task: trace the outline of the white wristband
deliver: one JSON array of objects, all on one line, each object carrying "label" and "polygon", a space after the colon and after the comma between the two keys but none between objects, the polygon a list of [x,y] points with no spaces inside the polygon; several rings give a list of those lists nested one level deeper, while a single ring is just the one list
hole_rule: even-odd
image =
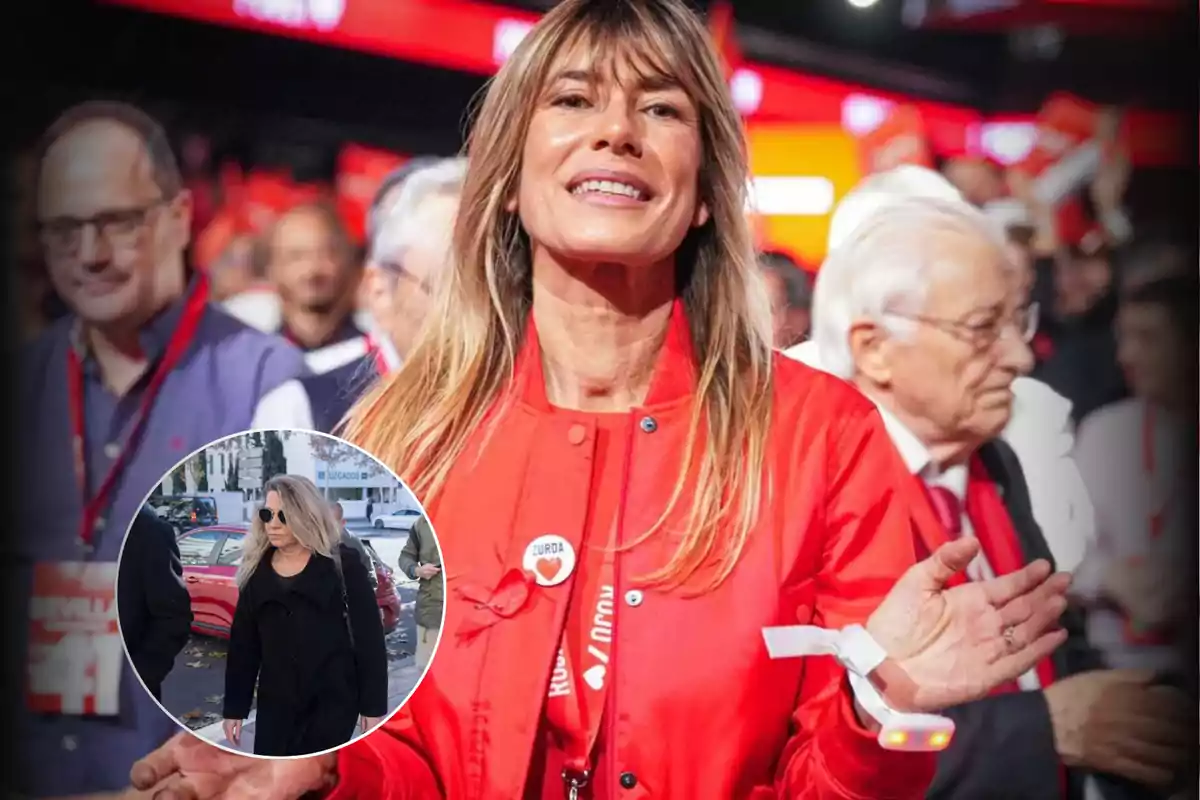
[{"label": "white wristband", "polygon": [[840,630],[798,625],[764,628],[762,633],[771,659],[792,657],[833,655],[848,672],[851,689],[860,705],[881,727],[878,737],[879,744],[885,749],[911,751],[938,751],[948,746],[955,730],[954,721],[939,715],[897,712],[889,706],[868,677],[887,657],[886,652],[861,625],[852,625]]}]

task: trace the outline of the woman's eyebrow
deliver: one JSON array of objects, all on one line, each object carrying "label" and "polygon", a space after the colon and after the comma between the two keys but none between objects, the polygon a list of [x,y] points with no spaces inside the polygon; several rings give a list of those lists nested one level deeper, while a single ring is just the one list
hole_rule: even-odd
[{"label": "woman's eyebrow", "polygon": [[596,75],[592,70],[578,69],[564,69],[553,75],[547,84],[552,84],[564,81],[572,81],[588,83],[590,84],[596,82]]},{"label": "woman's eyebrow", "polygon": [[[674,77],[661,73],[641,75],[636,84],[637,89],[643,91],[653,91],[676,90],[682,89],[681,84]],[[599,77],[594,70],[588,69],[568,68],[555,73],[546,84],[551,85],[561,82],[570,81],[594,84],[599,82]]]}]

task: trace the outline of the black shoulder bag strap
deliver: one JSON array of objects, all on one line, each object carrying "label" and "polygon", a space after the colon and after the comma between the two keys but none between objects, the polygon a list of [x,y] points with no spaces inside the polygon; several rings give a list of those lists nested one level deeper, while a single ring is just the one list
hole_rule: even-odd
[{"label": "black shoulder bag strap", "polygon": [[343,568],[340,552],[341,544],[337,543],[332,550],[331,555],[337,575],[342,601],[342,614],[351,643],[352,649],[356,649],[354,634],[349,614],[349,607]]}]

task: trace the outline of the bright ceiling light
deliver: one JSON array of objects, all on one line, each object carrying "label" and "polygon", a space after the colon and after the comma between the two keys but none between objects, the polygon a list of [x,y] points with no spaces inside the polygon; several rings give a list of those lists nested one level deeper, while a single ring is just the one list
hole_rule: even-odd
[{"label": "bright ceiling light", "polygon": [[847,0],[848,3],[855,8],[864,9],[870,8],[876,4],[877,0]]}]

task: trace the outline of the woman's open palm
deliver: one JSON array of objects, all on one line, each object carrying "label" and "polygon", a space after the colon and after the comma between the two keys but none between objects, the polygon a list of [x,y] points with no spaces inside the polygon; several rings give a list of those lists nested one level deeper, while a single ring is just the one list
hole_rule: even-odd
[{"label": "woman's open palm", "polygon": [[932,556],[907,570],[868,621],[867,629],[902,670],[901,680],[890,680],[885,695],[899,710],[931,712],[986,696],[992,689],[1025,673],[1066,639],[1065,632],[1057,629],[1057,621],[1066,606],[1065,593],[1070,581],[1067,574],[1052,575],[1049,563],[1039,560],[1012,574],[947,588],[947,582],[970,563],[980,549],[977,540],[964,537],[940,547]]},{"label": "woman's open palm", "polygon": [[270,760],[235,754],[216,747],[189,733],[181,733],[136,764],[130,774],[135,789],[149,792],[157,800],[296,800],[308,793],[325,789],[333,782],[336,754],[284,760]]}]

